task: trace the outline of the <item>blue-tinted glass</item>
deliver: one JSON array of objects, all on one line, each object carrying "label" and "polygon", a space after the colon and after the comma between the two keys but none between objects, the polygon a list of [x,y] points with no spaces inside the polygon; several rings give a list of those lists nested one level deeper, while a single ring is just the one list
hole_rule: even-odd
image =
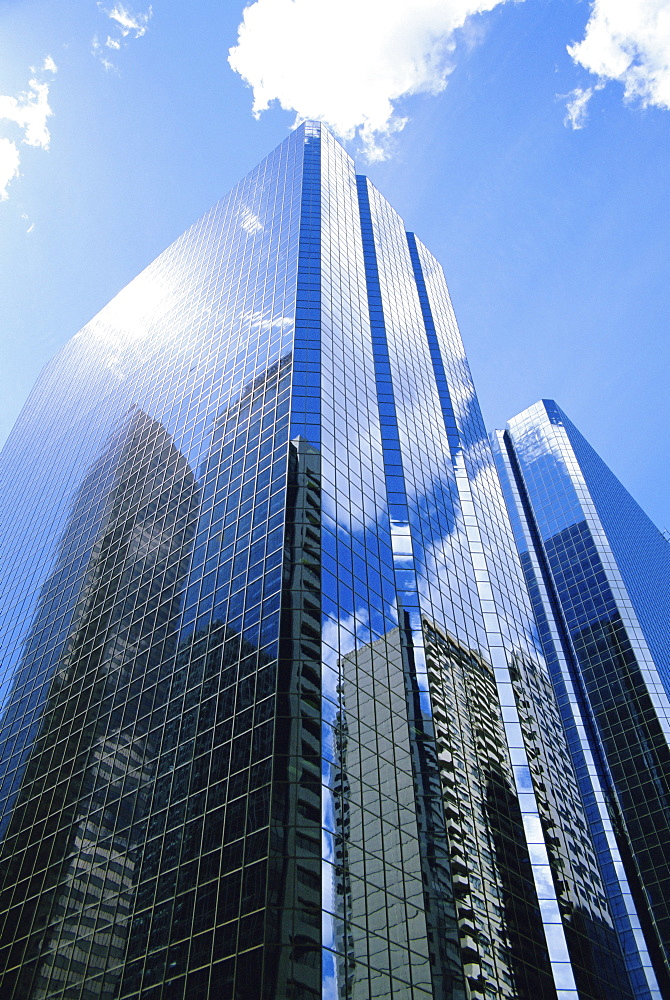
[{"label": "blue-tinted glass", "polygon": [[594,841],[606,880],[612,910],[637,996],[657,996],[659,987],[669,989],[670,919],[668,904],[670,889],[670,711],[666,691],[670,632],[664,608],[670,591],[670,546],[553,401],[542,401],[512,420],[508,435],[497,434],[497,453],[528,584],[579,775]]},{"label": "blue-tinted glass", "polygon": [[[524,1000],[631,999],[627,978],[561,717],[441,268],[325,129],[308,121],[97,315],[46,368],[3,454],[3,671],[0,681],[0,906],[3,995],[18,1000],[53,998],[272,1000],[459,1000],[500,997]],[[570,520],[563,545],[583,545]]]}]

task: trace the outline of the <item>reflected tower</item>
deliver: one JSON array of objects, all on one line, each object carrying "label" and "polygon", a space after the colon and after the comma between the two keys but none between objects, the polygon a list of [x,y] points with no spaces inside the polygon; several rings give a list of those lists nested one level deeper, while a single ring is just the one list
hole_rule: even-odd
[{"label": "reflected tower", "polygon": [[80,997],[89,1000],[388,1000],[659,1000],[653,976],[633,984],[577,766],[575,767],[441,267],[324,127],[307,121],[102,310],[45,369],[3,453],[1,737],[2,995],[15,1000]]},{"label": "reflected tower", "polygon": [[43,588],[2,722],[3,796],[0,899],[6,995],[27,996],[70,995],[81,983],[80,968],[95,969],[95,994],[108,999],[116,996],[122,961],[126,953],[133,900],[146,833],[162,733],[150,723],[162,709],[160,692],[169,684],[176,637],[168,625],[177,612],[194,534],[198,492],[194,474],[159,423],[136,409],[126,419],[85,479],[73,503],[52,572]]}]

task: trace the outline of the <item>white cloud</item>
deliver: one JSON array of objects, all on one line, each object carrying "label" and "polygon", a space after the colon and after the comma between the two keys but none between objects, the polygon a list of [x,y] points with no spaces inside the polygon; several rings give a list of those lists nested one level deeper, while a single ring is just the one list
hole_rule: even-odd
[{"label": "white cloud", "polygon": [[20,94],[18,98],[9,96],[0,96],[0,119],[12,122],[24,130],[23,143],[48,150],[50,138],[46,123],[48,118],[52,113],[48,103],[48,95],[49,85],[32,78],[29,82],[29,91]]},{"label": "white cloud", "polygon": [[253,235],[263,230],[263,226],[258,216],[254,213],[246,206],[242,206],[239,212],[239,216],[241,228],[251,235]]},{"label": "white cloud", "polygon": [[323,653],[324,662],[336,673],[330,675],[327,692],[333,701],[337,701],[337,678],[340,668],[340,659],[359,646],[370,642],[369,614],[367,609],[361,605],[353,614],[345,614],[337,620],[325,615],[322,627]]},{"label": "white cloud", "polygon": [[566,115],[564,119],[564,124],[571,127],[574,130],[579,130],[584,127],[588,114],[588,105],[593,95],[595,89],[601,89],[592,87],[584,88],[577,87],[566,96]]},{"label": "white cloud", "polygon": [[[92,54],[98,58],[106,71],[116,70],[116,66],[114,64],[107,56],[104,48],[97,35],[92,38],[92,46],[91,50]],[[112,48],[109,44],[111,40],[109,37],[105,44],[107,48]]]},{"label": "white cloud", "polygon": [[4,137],[0,137],[0,201],[7,200],[8,196],[7,188],[12,179],[18,175],[19,171],[20,156],[18,148],[14,142]]},{"label": "white cloud", "polygon": [[271,311],[253,310],[241,312],[240,319],[241,326],[244,327],[248,324],[250,329],[258,334],[268,333],[274,331],[281,331],[291,328],[295,321],[289,317],[281,315],[273,315]]},{"label": "white cloud", "polygon": [[53,74],[56,74],[58,70],[54,60],[49,54],[45,59],[42,66],[42,70],[49,72]]},{"label": "white cloud", "polygon": [[257,116],[276,100],[284,109],[295,111],[299,119],[314,118],[327,122],[340,137],[351,140],[358,131],[369,158],[383,159],[385,142],[392,133],[402,129],[408,120],[398,115],[395,105],[405,95],[437,94],[445,88],[452,66],[457,34],[471,16],[492,9],[508,0],[257,0],[245,8],[236,46],[229,51],[229,64],[253,89],[253,112]]},{"label": "white cloud", "polygon": [[151,5],[144,13],[132,13],[128,7],[121,3],[115,3],[111,8],[107,8],[103,3],[98,0],[98,7],[112,22],[117,35],[108,35],[103,45],[96,35],[92,42],[92,52],[99,59],[106,70],[117,69],[107,56],[105,49],[116,51],[120,50],[124,41],[130,37],[139,38],[144,36],[148,29],[148,23],[153,13]]},{"label": "white cloud", "polygon": [[[49,85],[33,78],[29,82],[29,89],[16,97],[7,95],[0,95],[0,120],[16,128],[23,133],[20,141],[24,144],[44,149],[49,149],[50,136],[46,121],[53,114],[48,102]],[[8,196],[7,188],[10,182],[19,174],[20,152],[16,141],[6,137],[0,137],[0,200],[6,200]],[[57,71],[50,56],[46,58],[43,68],[51,72]]]},{"label": "white cloud", "polygon": [[142,37],[147,31],[148,22],[152,15],[152,9],[150,5],[147,12],[135,15],[130,13],[129,9],[122,4],[118,3],[110,10],[105,9],[102,4],[98,4],[107,14],[111,20],[115,21],[119,26],[122,36],[126,38],[129,34],[133,34],[137,38]]},{"label": "white cloud", "polygon": [[644,106],[651,105],[670,109],[670,0],[594,0],[583,40],[568,47],[568,51],[575,62],[599,77],[600,81],[613,80],[622,82],[626,99],[639,99]]}]

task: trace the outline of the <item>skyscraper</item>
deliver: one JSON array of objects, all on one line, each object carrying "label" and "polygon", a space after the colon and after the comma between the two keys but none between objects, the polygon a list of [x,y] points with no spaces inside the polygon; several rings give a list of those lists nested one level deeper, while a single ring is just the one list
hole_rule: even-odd
[{"label": "skyscraper", "polygon": [[651,971],[628,960],[561,716],[441,268],[324,127],[306,122],[104,308],[45,369],[3,453],[3,658],[0,763],[0,952],[3,998],[322,1000],[625,1000],[660,997]]},{"label": "skyscraper", "polygon": [[670,703],[670,545],[558,406],[545,399],[512,419],[506,432],[495,432],[493,443],[529,590],[532,596],[545,655],[551,671],[618,932],[636,988],[642,990],[653,966],[666,995],[670,994]]}]

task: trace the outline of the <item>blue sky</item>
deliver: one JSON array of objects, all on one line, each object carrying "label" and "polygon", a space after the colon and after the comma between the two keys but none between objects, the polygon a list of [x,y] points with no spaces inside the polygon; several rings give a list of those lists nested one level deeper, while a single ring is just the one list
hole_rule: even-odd
[{"label": "blue sky", "polygon": [[357,161],[444,265],[487,423],[495,427],[540,397],[555,398],[660,526],[670,528],[668,346],[670,307],[670,0],[507,0],[270,0],[185,3],[171,0],[96,3],[91,0],[0,0],[0,228],[0,305],[2,346],[0,436],[4,439],[43,363],[109,299],[283,138],[298,115],[324,118],[340,132]]}]

